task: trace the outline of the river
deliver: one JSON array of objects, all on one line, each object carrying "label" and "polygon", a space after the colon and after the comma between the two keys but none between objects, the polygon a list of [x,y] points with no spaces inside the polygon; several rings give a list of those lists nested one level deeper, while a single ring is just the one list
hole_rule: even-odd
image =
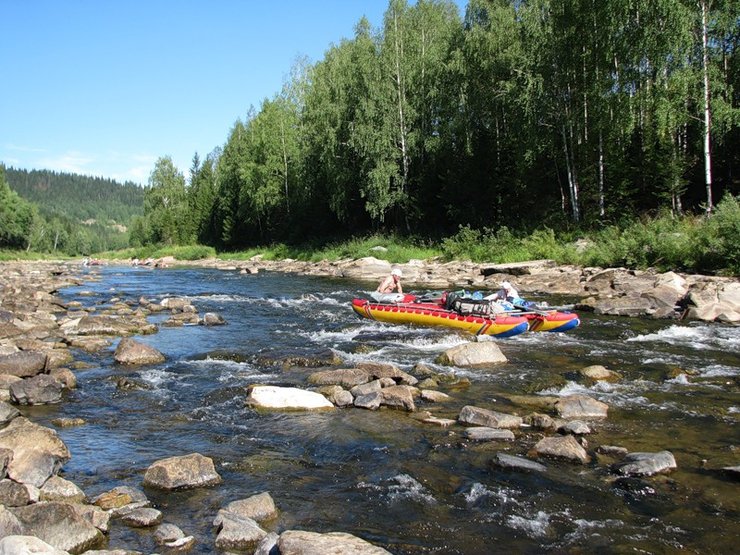
[{"label": "river", "polygon": [[[138,338],[168,356],[164,364],[133,369],[113,364],[112,349],[98,354],[76,353],[90,368],[76,371],[79,386],[59,405],[23,409],[30,417],[46,425],[59,416],[84,418],[86,425],[57,430],[73,455],[62,471],[91,497],[120,485],[140,487],[144,471],[156,459],[197,452],[213,458],[224,481],[219,486],[172,493],[145,490],[164,517],[198,539],[192,553],[214,553],[216,511],[231,501],[269,490],[280,511],[275,530],[347,531],[398,554],[697,552],[734,553],[740,538],[740,491],[737,480],[718,469],[740,464],[740,328],[695,322],[655,321],[582,314],[582,326],[565,334],[527,334],[497,342],[510,362],[489,371],[438,367],[434,357],[467,338],[448,330],[392,326],[356,318],[349,305],[352,298],[367,292],[368,283],[267,272],[251,275],[208,269],[166,269],[107,267],[90,271],[100,279],[61,291],[62,298],[102,309],[115,297],[132,301],[187,296],[200,312],[219,312],[227,321],[226,327],[161,327],[158,333]],[[246,386],[255,383],[307,386],[304,379],[311,370],[289,370],[268,363],[289,356],[320,356],[329,348],[349,365],[362,360],[394,362],[407,371],[421,361],[441,372],[470,379],[469,387],[439,388],[453,396],[449,403],[418,405],[440,417],[455,418],[464,405],[527,413],[508,404],[504,396],[513,393],[560,395],[583,392],[609,404],[609,419],[593,423],[594,434],[586,436],[591,456],[598,445],[619,445],[631,451],[672,451],[679,467],[671,475],[617,480],[605,460],[595,455],[587,466],[546,460],[546,473],[507,472],[489,464],[498,451],[524,456],[542,433],[522,430],[514,442],[473,442],[462,438],[462,427],[441,428],[420,423],[402,411],[343,409],[323,413],[258,412],[244,405]],[[156,551],[151,530],[128,528],[114,521],[108,547]],[[591,364],[601,364],[624,375],[617,384],[587,385],[576,371]],[[116,380],[123,376],[143,385],[143,389],[117,389]],[[161,323],[163,314],[149,319]]]}]

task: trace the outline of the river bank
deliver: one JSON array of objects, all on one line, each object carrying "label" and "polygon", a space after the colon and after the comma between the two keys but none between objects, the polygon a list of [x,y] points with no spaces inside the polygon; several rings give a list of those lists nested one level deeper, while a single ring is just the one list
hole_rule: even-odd
[{"label": "river bank", "polygon": [[[112,527],[142,527],[160,530],[169,489],[214,487],[225,467],[208,462],[213,453],[172,461],[158,461],[147,469],[143,489],[119,486],[88,499],[79,487],[59,476],[72,455],[53,429],[37,425],[23,413],[35,414],[35,407],[62,402],[87,365],[81,353],[96,352],[124,367],[154,364],[151,359],[126,360],[119,341],[115,354],[111,351],[118,337],[158,333],[167,328],[209,321],[188,298],[165,297],[156,301],[111,290],[102,304],[88,304],[85,286],[101,279],[95,268],[85,270],[70,264],[25,263],[3,266],[0,335],[0,364],[7,389],[5,427],[0,433],[0,445],[6,449],[6,477],[0,485],[5,508],[4,535],[32,534],[72,553],[81,553],[90,547],[104,545]],[[281,375],[280,382],[293,374],[300,390],[317,390],[335,406],[350,406],[357,412],[368,401],[387,407],[397,404],[391,420],[398,426],[397,411],[414,415],[431,427],[466,425],[467,441],[511,441],[510,434],[533,449],[544,439],[533,458],[496,456],[497,465],[539,473],[530,463],[550,456],[580,464],[594,464],[605,469],[623,459],[631,453],[600,441],[596,449],[582,424],[599,427],[610,408],[578,396],[569,403],[550,395],[508,397],[502,414],[490,407],[468,405],[426,415],[424,407],[434,406],[465,383],[446,378],[437,370],[415,365],[407,373],[377,357],[375,366],[350,365],[317,355],[307,364],[318,367]],[[544,261],[525,265],[499,267],[458,264],[432,267],[420,262],[402,266],[408,286],[425,289],[457,287],[495,289],[502,276],[510,277],[527,295],[557,294],[587,299],[585,295],[564,292],[626,291],[625,284],[632,277],[647,291],[659,281],[674,283],[677,277],[664,274],[633,275],[621,270],[586,270],[554,268]],[[272,507],[275,503],[261,492],[232,506],[233,498],[221,506],[218,536],[226,530],[217,548],[251,550],[264,540],[280,544],[281,553],[292,553],[290,545],[348,541],[363,553],[386,552],[353,536],[300,536],[282,528],[279,537],[271,536],[250,521],[274,519]],[[253,275],[271,271],[358,280],[371,286],[391,269],[387,263],[373,259],[307,266],[293,261],[267,263],[256,260],[242,266],[226,261],[209,261],[191,265],[219,269],[227,275]],[[633,475],[628,471],[620,475],[627,479],[668,471],[677,463],[665,445],[654,445],[653,457],[637,457],[644,466]],[[184,549],[216,540],[173,529],[168,522],[161,532],[163,549]],[[686,281],[687,292],[697,284],[723,291],[734,281],[677,276]],[[126,374],[116,377],[116,390],[122,392],[142,387],[139,382]],[[189,481],[169,484],[157,474],[187,473]],[[610,374],[591,368],[589,379],[606,381]],[[53,425],[59,430],[86,424],[61,420]],[[56,292],[75,287],[74,297],[62,300]],[[711,471],[733,475],[732,463]],[[641,481],[625,483],[625,487],[655,487]],[[357,386],[367,387],[368,391],[350,391]],[[64,521],[64,542],[58,538]],[[153,497],[159,500],[158,508],[151,507]],[[39,521],[52,523],[42,530]],[[294,356],[290,366],[301,365]]]}]

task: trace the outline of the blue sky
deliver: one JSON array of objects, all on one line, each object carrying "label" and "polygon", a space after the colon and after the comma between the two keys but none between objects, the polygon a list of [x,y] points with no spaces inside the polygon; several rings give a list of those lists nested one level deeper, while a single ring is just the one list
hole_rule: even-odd
[{"label": "blue sky", "polygon": [[223,145],[234,122],[278,92],[298,57],[306,57],[312,62],[319,61],[330,46],[353,36],[354,25],[365,15],[373,27],[380,27],[388,2],[384,0],[0,0],[3,24],[0,59],[4,77],[0,97],[0,163],[18,168],[56,170],[146,183],[157,158],[168,155],[186,176],[195,151],[203,158],[216,147]]}]

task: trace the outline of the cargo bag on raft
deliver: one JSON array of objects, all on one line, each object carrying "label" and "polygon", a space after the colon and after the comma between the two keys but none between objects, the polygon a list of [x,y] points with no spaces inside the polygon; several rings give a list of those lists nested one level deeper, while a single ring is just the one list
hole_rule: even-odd
[{"label": "cargo bag on raft", "polygon": [[482,299],[474,299],[452,292],[448,292],[445,301],[445,308],[464,316],[473,315],[471,316],[489,317],[504,312],[504,309],[494,301]]}]

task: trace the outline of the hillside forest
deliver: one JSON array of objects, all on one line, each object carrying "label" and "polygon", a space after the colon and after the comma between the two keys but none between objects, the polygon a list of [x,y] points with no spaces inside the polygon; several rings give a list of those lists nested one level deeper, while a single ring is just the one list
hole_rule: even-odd
[{"label": "hillside forest", "polygon": [[450,0],[390,0],[380,28],[372,28],[365,18],[357,22],[353,36],[330,46],[320,61],[297,60],[281,90],[235,121],[223,144],[203,157],[195,153],[188,177],[164,155],[154,165],[144,197],[142,216],[132,220],[131,245],[208,245],[222,251],[280,242],[293,243],[385,233],[437,242],[451,236],[478,241],[505,233],[524,236],[543,230],[568,239],[599,230],[622,230],[646,218],[710,217],[723,200],[737,209],[740,153],[740,68],[737,52],[740,30],[739,0],[470,0],[463,15]]}]

